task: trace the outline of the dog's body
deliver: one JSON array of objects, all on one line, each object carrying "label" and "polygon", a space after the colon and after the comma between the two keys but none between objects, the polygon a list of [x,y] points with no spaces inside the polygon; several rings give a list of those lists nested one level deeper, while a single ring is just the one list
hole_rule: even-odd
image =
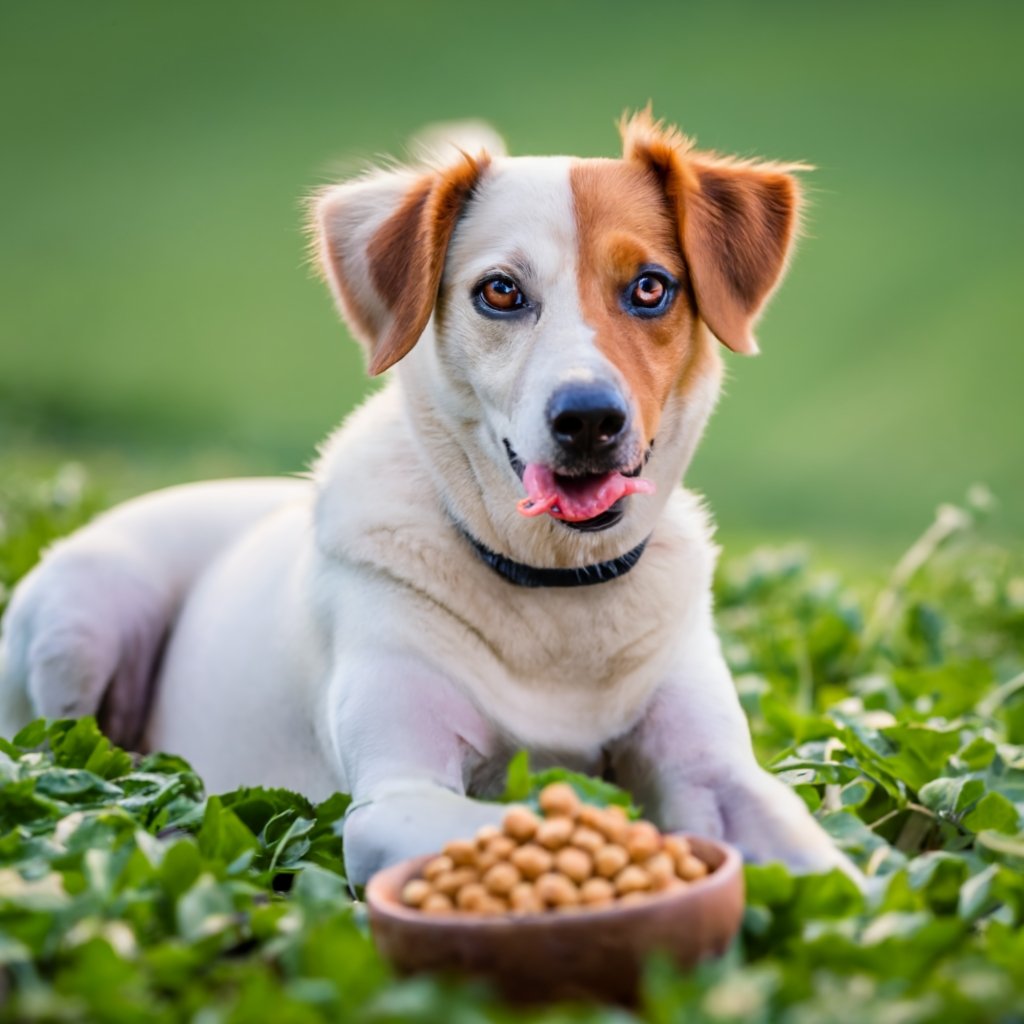
[{"label": "dog's body", "polygon": [[[661,826],[726,837],[757,859],[779,858],[799,868],[846,865],[799,799],[754,763],[748,730],[712,627],[710,589],[715,552],[699,501],[677,486],[717,397],[722,368],[714,335],[740,351],[754,350],[749,326],[782,271],[795,219],[796,189],[785,169],[704,158],[642,115],[627,126],[624,160],[463,158],[448,167],[382,173],[324,192],[318,203],[320,251],[333,290],[377,372],[401,360],[390,380],[325,446],[312,481],[242,481],[194,485],[128,502],[57,547],[15,593],[0,648],[5,729],[31,716],[103,712],[115,733],[187,755],[213,790],[245,783],[291,786],[318,798],[340,788],[355,796],[344,834],[349,875],[359,883],[375,868],[498,819],[498,807],[468,798],[494,796],[511,752],[527,747],[535,764],[559,763],[612,776],[631,790]],[[612,579],[568,588],[579,567]]]}]

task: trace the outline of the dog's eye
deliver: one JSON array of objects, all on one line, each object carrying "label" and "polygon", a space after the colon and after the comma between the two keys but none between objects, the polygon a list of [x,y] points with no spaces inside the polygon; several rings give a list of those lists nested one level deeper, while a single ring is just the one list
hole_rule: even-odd
[{"label": "dog's eye", "polygon": [[526,300],[521,290],[514,280],[505,275],[493,275],[481,282],[476,291],[477,296],[481,304],[487,309],[501,313],[513,312],[524,307]]},{"label": "dog's eye", "polygon": [[656,316],[666,311],[671,302],[673,291],[673,282],[665,275],[651,271],[646,271],[636,278],[628,287],[624,296],[624,304],[627,312],[642,316]]}]

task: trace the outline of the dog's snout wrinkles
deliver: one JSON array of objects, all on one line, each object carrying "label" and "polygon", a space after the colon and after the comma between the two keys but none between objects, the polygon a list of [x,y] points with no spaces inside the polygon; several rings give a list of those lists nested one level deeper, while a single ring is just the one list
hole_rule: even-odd
[{"label": "dog's snout wrinkles", "polygon": [[606,452],[613,448],[624,434],[629,416],[629,409],[618,389],[608,384],[573,385],[563,386],[553,394],[548,406],[548,420],[553,437],[565,452],[577,458]]}]

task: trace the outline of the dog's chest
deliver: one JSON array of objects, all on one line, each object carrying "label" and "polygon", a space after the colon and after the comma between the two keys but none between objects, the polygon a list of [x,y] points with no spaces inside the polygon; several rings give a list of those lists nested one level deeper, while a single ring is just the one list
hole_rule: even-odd
[{"label": "dog's chest", "polygon": [[388,561],[391,579],[405,585],[392,593],[392,612],[403,620],[404,634],[422,647],[423,656],[444,669],[502,735],[514,745],[592,755],[600,746],[630,727],[664,678],[686,625],[690,588],[671,585],[664,559],[672,555],[656,544],[628,577],[590,587],[533,589],[514,586],[495,574],[456,536],[450,544],[438,544],[436,534],[421,546],[406,533],[377,550],[377,558]]}]

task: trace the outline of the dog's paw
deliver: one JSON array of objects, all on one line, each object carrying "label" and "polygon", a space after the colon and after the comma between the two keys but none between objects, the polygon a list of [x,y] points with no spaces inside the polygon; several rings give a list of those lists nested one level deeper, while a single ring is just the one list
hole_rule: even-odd
[{"label": "dog's paw", "polygon": [[781,862],[795,873],[819,873],[838,868],[863,888],[863,876],[816,821],[801,798],[780,780],[759,769],[753,769],[741,775],[719,779],[712,783],[677,785],[663,809],[662,827],[674,831],[684,831],[728,842],[739,850],[748,863]]},{"label": "dog's paw", "polygon": [[352,886],[363,886],[376,871],[408,858],[438,852],[451,839],[472,837],[483,825],[499,825],[507,807],[470,799],[428,782],[411,781],[378,791],[372,800],[360,801],[351,807],[346,817],[343,834],[346,874]]},{"label": "dog's paw", "polygon": [[839,869],[863,889],[864,877],[820,825],[798,794],[768,772],[759,772],[742,782],[728,786],[719,796],[724,822],[724,837],[739,849],[746,859],[753,863],[782,862],[794,873],[807,874]]},{"label": "dog's paw", "polygon": [[0,729],[11,734],[33,717],[62,718],[96,714],[105,730],[116,742],[131,746],[138,740],[145,719],[153,670],[167,624],[166,601],[155,586],[112,560],[58,548],[17,587],[4,620],[0,648]]}]

